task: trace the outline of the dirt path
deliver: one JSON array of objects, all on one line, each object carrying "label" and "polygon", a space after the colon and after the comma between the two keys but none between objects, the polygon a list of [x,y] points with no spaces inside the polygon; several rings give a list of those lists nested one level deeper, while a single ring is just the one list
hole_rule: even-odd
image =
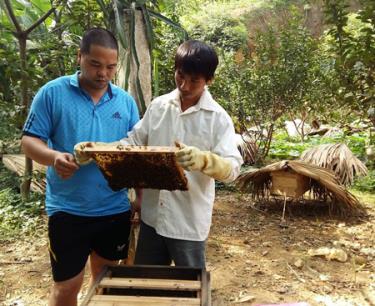
[{"label": "dirt path", "polygon": [[[237,197],[230,194],[222,194],[218,197],[214,218],[214,222],[209,242],[208,255],[214,292],[218,304],[227,305],[240,301],[250,300],[238,305],[251,305],[259,303],[307,302],[313,305],[375,305],[375,250],[374,246],[375,236],[375,198],[371,200],[373,209],[369,209],[370,217],[366,220],[342,221],[328,218],[324,208],[317,209],[298,207],[292,207],[287,217],[287,228],[280,227],[281,206],[268,205],[268,212],[258,210],[250,205],[251,200],[244,197]],[[346,262],[330,261],[323,257],[313,257],[308,254],[309,249],[315,250],[322,247],[342,248],[349,257]]]},{"label": "dirt path", "polygon": [[[287,216],[287,227],[280,227],[281,204],[259,207],[252,207],[250,198],[233,193],[222,191],[218,193],[213,219],[213,224],[208,244],[207,254],[208,270],[211,271],[213,304],[218,306],[225,305],[255,305],[259,303],[307,302],[311,305],[356,305],[360,306],[375,305],[375,196],[367,200],[369,218],[343,221],[328,217],[324,208],[311,208],[298,206],[290,207]],[[0,245],[0,303],[7,306],[34,305],[47,305],[47,298],[51,281],[46,238],[28,237],[21,241]],[[310,256],[308,252],[322,247],[342,249],[349,258],[345,261],[329,260],[322,256]]]}]

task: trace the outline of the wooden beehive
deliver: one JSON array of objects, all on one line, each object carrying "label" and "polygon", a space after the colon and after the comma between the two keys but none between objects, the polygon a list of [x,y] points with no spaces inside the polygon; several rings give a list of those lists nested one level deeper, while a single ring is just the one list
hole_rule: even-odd
[{"label": "wooden beehive", "polygon": [[183,170],[176,162],[175,152],[178,148],[172,147],[144,146],[129,146],[119,145],[115,146],[99,145],[86,146],[82,151],[90,155],[95,161],[112,189],[116,191],[126,188],[144,188],[174,190],[187,190],[187,180]]},{"label": "wooden beehive", "polygon": [[280,170],[271,172],[272,184],[270,194],[275,195],[284,196],[296,198],[301,197],[310,187],[310,179],[307,177],[297,173],[291,170]]},{"label": "wooden beehive", "polygon": [[147,305],[168,306],[189,306],[198,305],[211,306],[210,279],[210,274],[204,269],[168,266],[138,266],[122,266],[106,267],[86,296],[81,306],[118,306],[122,305],[133,306]]}]

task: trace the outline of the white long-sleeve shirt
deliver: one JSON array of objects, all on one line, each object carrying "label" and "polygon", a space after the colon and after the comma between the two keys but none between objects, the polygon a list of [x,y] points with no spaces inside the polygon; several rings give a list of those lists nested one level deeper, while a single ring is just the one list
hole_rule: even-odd
[{"label": "white long-sleeve shirt", "polygon": [[[178,89],[157,98],[149,106],[142,120],[135,125],[132,131],[128,133],[128,137],[125,142],[136,145],[161,146],[174,146],[176,140],[190,146],[194,146],[205,151],[210,151],[231,161],[233,165],[231,175],[227,181],[233,181],[238,175],[243,161],[235,142],[235,133],[232,121],[228,114],[214,99],[206,88],[197,104],[182,112]],[[214,179],[198,171],[185,171],[188,182],[188,191],[172,191],[148,189],[144,189],[141,214],[143,222],[154,228],[158,234],[167,237],[186,240],[201,241],[205,240],[208,236],[211,224],[212,212],[215,195],[215,186]]]}]

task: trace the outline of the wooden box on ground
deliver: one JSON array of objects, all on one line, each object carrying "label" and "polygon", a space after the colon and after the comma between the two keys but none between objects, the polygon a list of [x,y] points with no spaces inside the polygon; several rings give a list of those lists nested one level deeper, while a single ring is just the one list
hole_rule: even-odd
[{"label": "wooden box on ground", "polygon": [[211,306],[210,275],[205,269],[169,266],[123,266],[107,267],[98,278],[94,285],[89,291],[81,306],[117,306],[121,305],[134,306],[146,305],[167,306],[187,306],[200,305]]},{"label": "wooden box on ground", "polygon": [[302,196],[310,187],[309,178],[293,171],[287,170],[289,171],[282,170],[278,170],[280,171],[275,171],[271,173],[272,180],[271,193],[273,195],[277,195],[290,197],[297,198]]}]

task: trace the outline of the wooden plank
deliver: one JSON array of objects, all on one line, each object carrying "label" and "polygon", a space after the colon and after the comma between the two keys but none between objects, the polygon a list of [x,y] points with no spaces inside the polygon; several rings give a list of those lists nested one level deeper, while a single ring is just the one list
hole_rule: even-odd
[{"label": "wooden plank", "polygon": [[124,154],[143,153],[147,154],[162,153],[175,153],[178,149],[177,147],[165,146],[145,146],[127,145],[117,144],[119,145],[97,144],[93,141],[92,143],[88,143],[81,148],[82,151],[86,153],[113,153]]},{"label": "wooden plank", "polygon": [[119,301],[119,303],[113,302],[97,301],[93,301],[88,304],[88,306],[116,306],[121,305]]},{"label": "wooden plank", "polygon": [[[90,301],[89,305],[99,305],[101,304],[91,304],[94,302],[108,302],[113,304],[107,304],[107,305],[141,305],[176,306],[182,305],[187,306],[191,306],[200,305],[200,298],[190,298],[168,297],[142,296],[126,296],[104,295],[94,295]],[[102,304],[102,305],[106,305],[106,304]],[[114,303],[119,303],[115,304]]]},{"label": "wooden plank", "polygon": [[159,306],[195,306],[198,304],[192,304],[188,303],[178,304],[178,302],[169,303],[167,302],[153,302],[148,301],[144,302],[145,301],[124,302],[126,303],[119,301],[92,301],[87,305],[90,306],[154,306],[152,305]]},{"label": "wooden plank", "polygon": [[211,306],[211,299],[210,272],[209,272],[204,269],[203,269],[200,277],[202,286],[198,296],[201,300],[201,306]]},{"label": "wooden plank", "polygon": [[198,280],[201,273],[201,269],[199,268],[172,266],[145,265],[144,265],[135,265],[131,266],[111,266],[107,268],[112,271],[112,277],[138,278],[157,279],[163,279],[186,280]]},{"label": "wooden plank", "polygon": [[183,280],[156,279],[126,278],[113,278],[105,277],[99,284],[100,287],[125,288],[148,289],[171,290],[184,290],[189,291],[200,290],[201,286],[201,281]]},{"label": "wooden plank", "polygon": [[101,301],[93,301],[89,303],[88,306],[124,306],[124,304],[120,302]]},{"label": "wooden plank", "polygon": [[[24,175],[25,167],[25,154],[5,154],[2,156],[2,160],[5,167],[11,171],[15,172],[17,175],[22,176]],[[44,193],[46,187],[46,183],[45,178],[33,178],[31,185],[31,190],[37,192]],[[45,174],[47,169],[47,166],[42,165],[33,161],[33,173],[37,172]]]},{"label": "wooden plank", "polygon": [[[20,175],[23,175],[23,171],[20,171],[20,169],[24,170],[25,160],[25,155],[23,154],[4,154],[3,157],[3,162],[6,167],[10,170],[15,172]],[[34,161],[33,162],[33,169],[42,173],[46,173],[47,167],[48,166],[42,165]]]},{"label": "wooden plank", "polygon": [[142,302],[144,301],[125,302],[102,301],[93,301],[87,306],[154,306],[152,305],[159,306],[196,306],[197,304],[190,304],[182,303],[184,304],[179,304],[176,302],[172,303],[156,302],[151,302],[152,304],[151,303],[150,305],[150,301]]},{"label": "wooden plank", "polygon": [[106,276],[109,277],[111,274],[111,270],[110,272],[108,268],[106,265],[97,277],[94,282],[91,286],[86,294],[85,299],[82,301],[81,306],[84,306],[89,305],[89,304],[91,297],[98,293],[99,289],[99,284],[102,279]]}]

